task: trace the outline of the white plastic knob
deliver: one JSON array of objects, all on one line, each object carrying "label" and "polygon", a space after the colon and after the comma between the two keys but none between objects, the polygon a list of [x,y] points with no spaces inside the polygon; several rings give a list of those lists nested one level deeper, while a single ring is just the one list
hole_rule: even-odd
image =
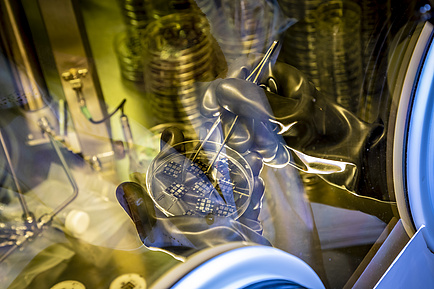
[{"label": "white plastic knob", "polygon": [[90,223],[90,219],[89,215],[85,212],[78,210],[71,210],[67,215],[65,219],[65,225],[66,229],[72,233],[74,235],[80,235],[84,233],[88,228]]}]

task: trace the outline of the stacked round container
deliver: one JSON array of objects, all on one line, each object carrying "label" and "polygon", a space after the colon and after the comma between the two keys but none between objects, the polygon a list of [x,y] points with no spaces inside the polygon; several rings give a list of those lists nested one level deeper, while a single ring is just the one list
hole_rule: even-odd
[{"label": "stacked round container", "polygon": [[316,86],[319,86],[319,73],[317,65],[316,44],[315,12],[322,0],[307,0],[303,1],[295,0],[278,0],[279,5],[286,16],[299,20],[285,32],[283,42],[281,56],[280,56],[283,61],[295,67],[304,73],[309,76],[310,80],[313,81]]},{"label": "stacked round container", "polygon": [[143,82],[143,69],[141,47],[140,39],[142,31],[150,21],[150,16],[149,14],[151,7],[149,0],[118,0],[126,27],[128,28],[116,36],[115,42],[115,46],[122,77],[133,82]]},{"label": "stacked round container", "polygon": [[316,11],[317,55],[318,67],[320,74],[320,89],[327,94],[337,101],[336,102],[352,112],[356,113],[358,109],[358,105],[362,86],[362,55],[361,32],[361,9],[357,3],[349,1],[335,0],[321,4]]},{"label": "stacked round container", "polygon": [[[376,120],[381,112],[381,103],[385,97],[380,95],[384,94],[385,80],[381,75],[385,75],[388,67],[386,52],[391,42],[391,38],[386,36],[389,30],[391,23],[391,15],[390,0],[359,0],[362,12],[361,17],[361,25],[363,55],[363,67],[364,71],[363,88],[362,94],[359,101],[359,107],[358,116],[368,122],[372,122]],[[381,43],[378,39],[382,39]],[[379,58],[383,61],[378,61]]]},{"label": "stacked round container", "polygon": [[199,82],[205,82],[213,80],[215,76],[215,62],[214,44],[210,35],[208,22],[205,17],[199,14],[187,13],[178,13],[163,17],[149,24],[147,28],[143,39],[145,86],[146,91],[150,93],[151,97],[150,101],[156,124],[161,123],[179,122],[195,126],[198,122],[200,115],[198,108],[198,91],[197,86]]},{"label": "stacked round container", "polygon": [[214,19],[213,32],[225,56],[228,63],[230,63],[238,57],[243,56],[254,55],[258,53],[264,53],[275,39],[273,39],[272,22],[273,16],[269,6],[265,1],[239,0],[241,1],[222,0],[222,4],[219,10],[220,18]]},{"label": "stacked round container", "polygon": [[128,31],[123,31],[116,36],[115,41],[115,47],[121,74],[123,78],[135,82],[143,82],[143,68],[141,47],[140,40],[139,32],[137,30],[137,34],[132,36]]},{"label": "stacked round container", "polygon": [[149,21],[149,17],[148,13],[150,8],[150,0],[118,0],[120,5],[124,20],[127,26],[130,26],[137,29],[140,29],[145,27]]}]

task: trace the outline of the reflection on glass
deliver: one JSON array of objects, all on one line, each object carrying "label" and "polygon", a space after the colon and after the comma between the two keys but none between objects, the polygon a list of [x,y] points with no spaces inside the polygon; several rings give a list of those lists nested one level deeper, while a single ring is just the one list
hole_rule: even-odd
[{"label": "reflection on glass", "polygon": [[[38,55],[53,101],[40,110],[26,109],[20,94],[11,94],[15,79],[8,67],[5,38],[0,39],[0,125],[3,146],[0,159],[0,269],[0,283],[13,288],[49,288],[65,280],[77,280],[87,288],[109,288],[111,282],[140,274],[149,285],[180,262],[188,262],[189,253],[229,243],[250,242],[279,248],[303,259],[332,287],[343,288],[388,223],[394,228],[396,215],[394,199],[376,188],[388,185],[366,180],[374,174],[381,180],[386,170],[382,151],[376,145],[384,140],[386,125],[361,121],[355,116],[363,75],[362,67],[367,68],[366,57],[360,50],[373,23],[365,23],[367,11],[351,1],[330,1],[320,6],[320,1],[220,1],[204,0],[194,1],[98,0],[62,1],[43,0],[38,2],[42,11],[55,7],[60,13],[33,14],[26,18],[39,33],[32,34],[28,42],[40,45]],[[295,18],[300,21],[285,34],[281,59],[297,67],[273,60],[261,67],[268,71],[251,83],[248,76],[254,65],[246,56],[259,56]],[[80,37],[63,30],[80,20],[66,17],[77,8],[86,11],[85,23],[80,23]],[[173,126],[185,135],[160,151],[158,143]],[[212,117],[219,116],[219,131],[208,141],[203,138],[213,121]],[[105,101],[86,90],[91,80],[96,88],[101,83]],[[86,74],[66,80],[58,72],[86,70]],[[89,36],[92,53],[81,54],[88,42],[78,48],[84,34]],[[44,23],[62,17],[65,27],[44,27]],[[102,122],[97,128],[86,111],[96,107],[103,109],[90,114]],[[134,122],[141,117],[149,118],[148,129]],[[366,160],[371,149],[378,149],[378,155]],[[97,143],[103,139],[109,149],[101,149]],[[62,10],[56,5],[75,3]],[[380,1],[366,0],[361,7]],[[0,13],[4,12],[4,0],[0,0]],[[66,59],[61,65],[53,55]],[[116,118],[111,114],[120,103]],[[385,47],[378,56],[388,55]],[[78,98],[73,89],[83,91]],[[225,73],[236,78],[225,79]]]}]

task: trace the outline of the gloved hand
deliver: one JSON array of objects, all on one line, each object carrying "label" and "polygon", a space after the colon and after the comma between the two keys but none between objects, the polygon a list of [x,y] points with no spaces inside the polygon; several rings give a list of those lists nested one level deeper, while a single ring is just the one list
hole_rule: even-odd
[{"label": "gloved hand", "polygon": [[369,124],[359,120],[356,116],[316,90],[303,74],[293,67],[286,64],[277,62],[274,66],[269,65],[261,78],[261,86],[256,85],[243,79],[249,69],[243,67],[231,75],[238,77],[216,80],[209,86],[202,101],[201,113],[207,117],[211,117],[217,114],[226,114],[231,113],[240,117],[242,125],[237,126],[237,136],[245,136],[243,141],[238,139],[228,145],[240,151],[246,151],[253,146],[268,163],[279,166],[290,164],[305,172],[316,173],[329,183],[353,192],[356,190],[362,164],[362,156],[382,138],[383,128],[380,124]]},{"label": "gloved hand", "polygon": [[[258,219],[260,204],[264,191],[263,181],[258,176],[262,166],[262,161],[258,154],[252,153],[245,157],[252,169],[253,187],[251,195],[240,217],[235,211],[232,215],[231,211],[225,212],[218,211],[218,206],[233,208],[237,205],[227,194],[218,195],[213,187],[217,186],[201,173],[197,177],[189,175],[185,177],[174,176],[166,170],[166,175],[156,171],[152,178],[156,179],[158,189],[165,190],[171,187],[159,186],[169,178],[171,184],[174,179],[177,185],[182,185],[182,189],[170,196],[164,195],[160,198],[152,200],[145,188],[145,181],[140,173],[134,174],[135,182],[127,182],[118,186],[116,194],[118,200],[135,224],[140,237],[145,246],[162,248],[177,254],[187,254],[200,249],[226,243],[232,241],[247,241],[267,245],[271,244],[261,235],[262,229]],[[154,161],[155,167],[157,167],[172,155],[181,156],[185,155],[185,145],[178,145],[184,141],[183,133],[178,129],[173,127],[164,131],[161,138],[161,151]],[[175,206],[182,203],[187,206],[184,211],[174,214],[167,206],[164,197],[174,200]],[[211,200],[215,203],[207,208],[202,208],[198,205],[204,198],[203,191],[194,186],[199,183],[205,187],[207,199]],[[188,170],[189,160],[183,162],[183,170]],[[206,134],[208,125],[204,125],[202,133]],[[212,138],[220,138],[217,133]],[[235,175],[232,182],[237,182]]]}]

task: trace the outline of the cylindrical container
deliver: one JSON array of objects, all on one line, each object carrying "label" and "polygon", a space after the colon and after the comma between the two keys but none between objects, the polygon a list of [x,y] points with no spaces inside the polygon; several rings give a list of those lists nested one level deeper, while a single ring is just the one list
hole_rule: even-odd
[{"label": "cylindrical container", "polygon": [[151,7],[151,0],[118,0],[124,20],[125,24],[130,27],[132,27],[137,29],[141,29],[145,27],[150,20],[151,16],[149,12]]},{"label": "cylindrical container", "polygon": [[151,0],[117,0],[120,7],[126,28],[126,30],[119,33],[115,38],[114,46],[118,60],[120,71],[123,78],[138,83],[143,82],[143,77],[142,50],[140,40],[143,31],[152,19],[151,10]]},{"label": "cylindrical container", "polygon": [[140,35],[138,32],[134,35],[133,35],[127,31],[122,31],[115,37],[115,41],[114,45],[122,77],[128,80],[135,82],[143,82],[143,66],[142,53],[140,41]]},{"label": "cylindrical container", "polygon": [[228,63],[230,63],[238,57],[252,55],[265,52],[265,51],[275,39],[273,23],[273,16],[269,4],[265,1],[240,0],[236,1],[227,0],[223,0],[219,12],[220,18],[214,19],[213,27],[212,31],[224,54]]},{"label": "cylindrical container", "polygon": [[362,79],[362,58],[360,8],[356,3],[350,1],[334,0],[321,4],[316,11],[316,32],[318,67],[320,79],[320,90],[329,95],[335,99],[339,104],[353,112],[357,111],[361,89]]},{"label": "cylindrical container", "polygon": [[150,95],[150,104],[155,121],[154,125],[165,123],[178,122],[195,126],[199,124],[200,113],[198,107],[198,99],[199,95],[198,86],[199,82],[207,82],[212,80],[216,77],[217,61],[215,55],[215,44],[209,32],[209,26],[205,16],[191,13],[179,13],[166,16],[151,23],[144,32],[143,42],[144,52],[144,69],[145,89]]},{"label": "cylindrical container", "polygon": [[308,0],[304,1],[294,0],[277,0],[283,12],[287,17],[291,17],[297,19],[297,22],[286,30],[283,37],[283,41],[282,50],[279,57],[282,61],[295,67],[307,75],[312,82],[318,87],[319,85],[319,76],[317,64],[316,45],[315,11],[323,0]]}]

